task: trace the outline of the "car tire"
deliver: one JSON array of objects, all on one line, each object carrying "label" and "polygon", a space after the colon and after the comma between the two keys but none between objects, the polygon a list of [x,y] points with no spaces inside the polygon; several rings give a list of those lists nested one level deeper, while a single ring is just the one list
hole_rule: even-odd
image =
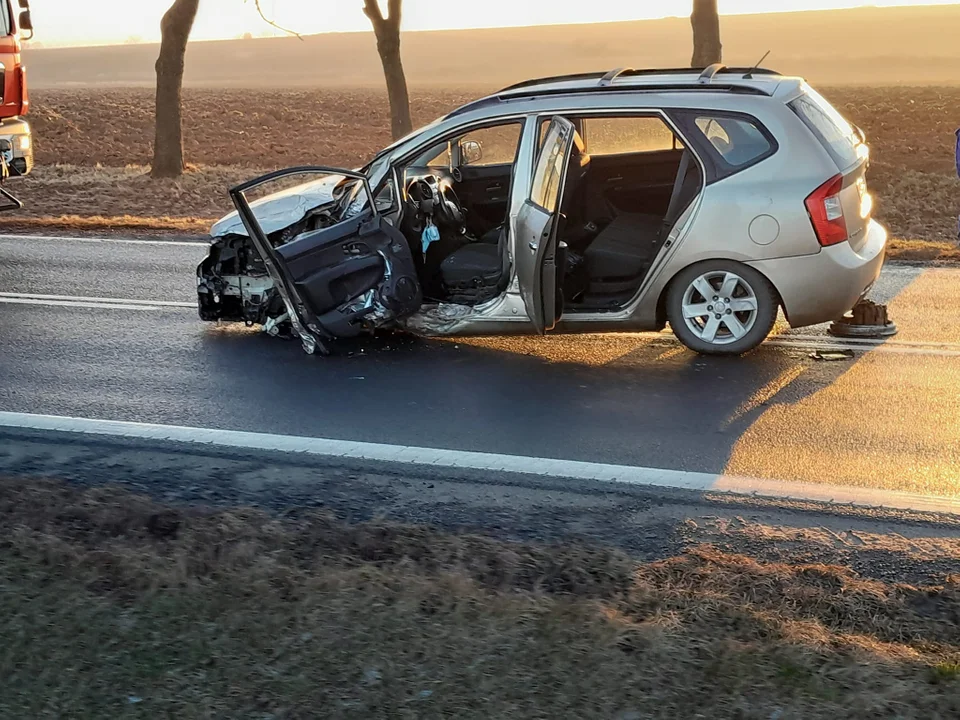
[{"label": "car tire", "polygon": [[711,260],[695,264],[681,271],[673,280],[667,295],[666,312],[672,331],[685,346],[698,353],[706,355],[741,355],[754,349],[766,339],[775,324],[780,303],[777,292],[763,275],[749,266],[730,260]]}]

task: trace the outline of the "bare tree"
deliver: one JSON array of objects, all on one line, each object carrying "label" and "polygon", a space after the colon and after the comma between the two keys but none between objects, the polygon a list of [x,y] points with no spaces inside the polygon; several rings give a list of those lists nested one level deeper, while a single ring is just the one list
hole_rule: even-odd
[{"label": "bare tree", "polygon": [[182,132],[182,88],[186,47],[198,10],[199,0],[175,0],[161,20],[161,49],[156,65],[157,82],[156,95],[156,129],[153,161],[151,175],[155,178],[175,178],[181,176],[185,168]]},{"label": "bare tree", "polygon": [[693,0],[693,7],[691,17],[691,22],[693,33],[693,55],[691,63],[692,67],[698,68],[705,67],[722,61],[722,46],[720,36],[720,24],[717,0]]},{"label": "bare tree", "polygon": [[[408,88],[402,63],[400,48],[400,35],[402,16],[402,0],[388,0],[388,14],[384,17],[379,0],[363,0],[363,10],[371,22],[375,33],[378,51],[384,72],[391,112],[391,129],[393,138],[398,139],[410,133],[412,126]],[[254,0],[256,9],[265,22],[286,33],[300,37],[298,33],[281,26],[266,16],[261,5],[261,0]]]},{"label": "bare tree", "polygon": [[[199,0],[175,0],[161,21],[162,38],[160,54],[156,64],[157,81],[156,104],[156,131],[151,175],[156,178],[175,178],[181,176],[185,168],[182,132],[182,87],[186,48],[199,6]],[[391,111],[391,128],[394,139],[407,135],[412,129],[408,89],[400,53],[400,30],[402,15],[402,0],[388,0],[388,13],[385,17],[377,0],[364,0],[363,10],[373,25],[386,82]],[[264,14],[260,0],[254,0],[254,4],[262,19],[273,27],[295,36],[300,35],[279,25]]]},{"label": "bare tree", "polygon": [[388,16],[384,17],[378,0],[364,0],[364,11],[372,23],[377,42],[377,46],[384,72],[391,112],[391,127],[393,139],[397,139],[411,133],[412,127],[408,89],[400,53],[400,30],[402,14],[402,0],[388,0]]}]

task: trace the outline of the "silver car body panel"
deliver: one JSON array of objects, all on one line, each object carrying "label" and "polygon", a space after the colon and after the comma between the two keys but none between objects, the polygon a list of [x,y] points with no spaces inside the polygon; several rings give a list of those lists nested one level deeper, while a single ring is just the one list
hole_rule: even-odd
[{"label": "silver car body panel", "polygon": [[[690,78],[667,74],[622,78],[601,92],[591,91],[597,81],[575,80],[555,82],[504,92],[465,107],[408,136],[377,156],[364,171],[374,192],[400,167],[436,143],[491,124],[520,119],[524,124],[513,177],[508,214],[510,277],[506,292],[494,301],[473,308],[434,304],[397,323],[414,332],[432,335],[529,333],[535,329],[521,297],[516,271],[518,214],[528,196],[538,147],[540,122],[555,115],[652,115],[662,118],[691,149],[681,129],[671,120],[671,111],[727,112],[750,116],[762,123],[777,141],[780,149],[769,157],[737,173],[708,184],[675,225],[633,300],[615,312],[567,313],[557,324],[556,331],[649,330],[663,327],[661,301],[672,279],[686,267],[705,260],[726,259],[747,263],[765,275],[780,294],[788,319],[795,327],[825,321],[844,314],[879,274],[883,262],[887,236],[882,227],[870,219],[862,236],[838,247],[820,247],[803,200],[837,170],[835,162],[786,103],[804,94],[803,79],[759,74],[752,78],[724,78],[724,84],[764,93],[751,94],[695,88],[660,89],[665,83],[690,83]],[[314,199],[324,203],[329,186],[319,184],[314,195],[280,193],[258,201],[258,220],[266,207],[269,226],[277,230],[302,220]],[[821,275],[841,289],[814,297],[796,278]],[[214,225],[213,236],[246,232],[235,212]],[[753,229],[759,221],[767,230],[759,242]],[[703,174],[703,159],[694,154]]]}]

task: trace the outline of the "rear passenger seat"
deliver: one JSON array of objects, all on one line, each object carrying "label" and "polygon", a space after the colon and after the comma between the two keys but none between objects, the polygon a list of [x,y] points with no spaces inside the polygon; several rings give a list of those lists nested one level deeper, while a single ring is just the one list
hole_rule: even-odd
[{"label": "rear passenger seat", "polygon": [[661,241],[666,239],[664,226],[672,226],[696,197],[700,188],[700,172],[695,163],[690,162],[686,168],[682,182],[668,212],[669,218],[658,215],[631,213],[621,213],[591,242],[584,253],[588,273],[591,280],[635,278],[646,273],[660,247]]},{"label": "rear passenger seat", "polygon": [[634,278],[644,273],[653,254],[663,221],[663,217],[658,215],[624,213],[617,216],[589,245],[584,255],[590,279],[623,278]]}]

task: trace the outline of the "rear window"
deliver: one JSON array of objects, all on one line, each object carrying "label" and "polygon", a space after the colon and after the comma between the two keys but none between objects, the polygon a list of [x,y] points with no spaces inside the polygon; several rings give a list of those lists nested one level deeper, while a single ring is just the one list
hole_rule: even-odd
[{"label": "rear window", "polygon": [[853,127],[825,98],[808,86],[804,95],[788,104],[818,139],[834,160],[841,171],[859,162],[858,139]]},{"label": "rear window", "polygon": [[730,117],[697,116],[694,122],[727,164],[734,168],[740,168],[758,161],[771,152],[772,148],[771,143],[755,124],[745,119]]}]

